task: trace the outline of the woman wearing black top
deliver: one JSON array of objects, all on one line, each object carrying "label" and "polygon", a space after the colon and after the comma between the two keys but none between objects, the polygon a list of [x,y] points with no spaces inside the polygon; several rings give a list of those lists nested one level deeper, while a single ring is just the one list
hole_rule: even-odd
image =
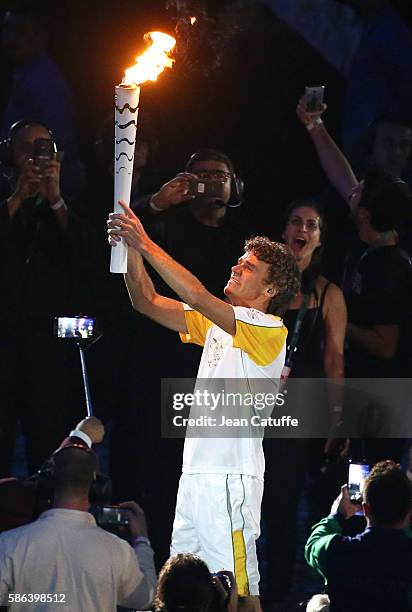
[{"label": "woman wearing black top", "polygon": [[[343,348],[346,325],[346,306],[341,290],[321,275],[319,265],[325,231],[325,222],[322,209],[316,201],[309,199],[293,201],[287,211],[285,228],[282,237],[294,254],[302,275],[301,291],[292,302],[283,319],[288,330],[286,367],[284,373],[291,378],[321,378],[342,379],[344,375]],[[309,461],[315,456],[319,458],[323,450],[328,451],[330,440],[325,445],[323,441],[306,439],[278,439],[265,440],[266,468],[265,476],[266,490],[262,507],[264,536],[266,536],[265,557],[267,569],[262,591],[266,610],[276,610],[289,590],[292,575],[295,551],[296,511]],[[331,427],[340,421],[342,408],[338,402],[329,406]]]}]

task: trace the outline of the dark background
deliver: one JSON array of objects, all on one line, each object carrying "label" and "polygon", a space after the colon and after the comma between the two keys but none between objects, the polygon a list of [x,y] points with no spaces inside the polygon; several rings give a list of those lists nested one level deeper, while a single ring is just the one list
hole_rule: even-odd
[{"label": "dark background", "polygon": [[[325,84],[328,107],[326,118],[331,134],[340,142],[339,132],[341,103],[345,84],[343,77],[300,37],[259,2],[248,2],[249,12],[242,19],[237,11],[233,10],[234,28],[239,33],[225,43],[222,28],[212,31],[208,40],[199,38],[200,60],[193,71],[178,57],[173,69],[165,72],[156,83],[146,83],[142,89],[140,106],[151,115],[160,138],[154,184],[147,187],[157,187],[180,170],[191,153],[201,146],[214,146],[222,149],[233,158],[246,183],[249,204],[261,219],[266,233],[277,226],[277,214],[291,199],[304,195],[317,195],[327,183],[305,132],[295,115],[296,104],[306,85]],[[73,89],[82,156],[87,165],[93,156],[93,144],[102,121],[113,109],[113,86],[120,81],[124,70],[144,48],[143,34],[155,28],[173,34],[176,22],[172,11],[165,11],[165,0],[124,0],[120,3],[109,0],[91,0],[86,3],[75,0],[64,0],[58,4],[49,3],[53,22],[49,50]],[[211,18],[218,17],[233,5],[233,0],[208,1]],[[412,25],[412,9],[409,3],[398,0],[392,3]],[[2,112],[7,91],[8,67],[3,60],[1,76],[6,87],[1,87],[0,110]],[[208,54],[207,48],[210,43],[219,49]],[[188,55],[195,59],[196,51],[189,48]]]}]

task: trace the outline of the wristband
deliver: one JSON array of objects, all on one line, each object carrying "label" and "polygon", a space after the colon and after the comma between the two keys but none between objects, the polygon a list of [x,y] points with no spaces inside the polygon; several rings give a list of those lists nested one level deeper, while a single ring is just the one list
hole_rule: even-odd
[{"label": "wristband", "polygon": [[315,119],[307,124],[305,124],[306,129],[309,131],[311,131],[316,127],[324,123],[323,122],[321,118],[322,117],[318,117]]},{"label": "wristband", "polygon": [[151,197],[149,204],[150,208],[157,213],[163,212],[165,210],[163,209],[158,207],[153,203],[153,199]]},{"label": "wristband", "polygon": [[86,444],[87,444],[88,448],[91,448],[92,444],[92,440],[91,439],[87,434],[80,430],[76,429],[75,429],[70,432],[69,436],[72,437],[76,437],[80,439]]},{"label": "wristband", "polygon": [[145,544],[150,547],[151,547],[151,543],[149,539],[147,537],[143,536],[137,536],[133,541],[133,547],[135,547],[140,544]]},{"label": "wristband", "polygon": [[50,208],[54,211],[56,211],[63,207],[67,210],[67,206],[65,202],[61,196],[58,201],[56,203],[52,204],[50,204]]}]

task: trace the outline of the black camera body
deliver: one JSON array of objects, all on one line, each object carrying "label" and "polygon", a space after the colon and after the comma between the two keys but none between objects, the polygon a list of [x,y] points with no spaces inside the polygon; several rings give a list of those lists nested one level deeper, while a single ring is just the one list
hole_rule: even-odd
[{"label": "black camera body", "polygon": [[55,142],[51,139],[39,138],[34,141],[33,148],[33,156],[34,164],[39,167],[41,172],[45,172],[44,171],[48,162],[57,158],[57,148]]}]

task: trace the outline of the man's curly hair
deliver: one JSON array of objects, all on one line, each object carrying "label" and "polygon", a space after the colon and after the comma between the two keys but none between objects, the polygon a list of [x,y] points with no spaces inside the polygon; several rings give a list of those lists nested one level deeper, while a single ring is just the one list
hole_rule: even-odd
[{"label": "man's curly hair", "polygon": [[288,247],[283,244],[271,241],[269,238],[262,236],[256,236],[245,242],[245,252],[253,252],[259,260],[269,264],[268,276],[266,280],[269,284],[273,283],[278,291],[268,306],[267,312],[273,314],[282,316],[287,309],[291,301],[298,293],[300,289],[300,280],[301,276],[293,254]]}]

